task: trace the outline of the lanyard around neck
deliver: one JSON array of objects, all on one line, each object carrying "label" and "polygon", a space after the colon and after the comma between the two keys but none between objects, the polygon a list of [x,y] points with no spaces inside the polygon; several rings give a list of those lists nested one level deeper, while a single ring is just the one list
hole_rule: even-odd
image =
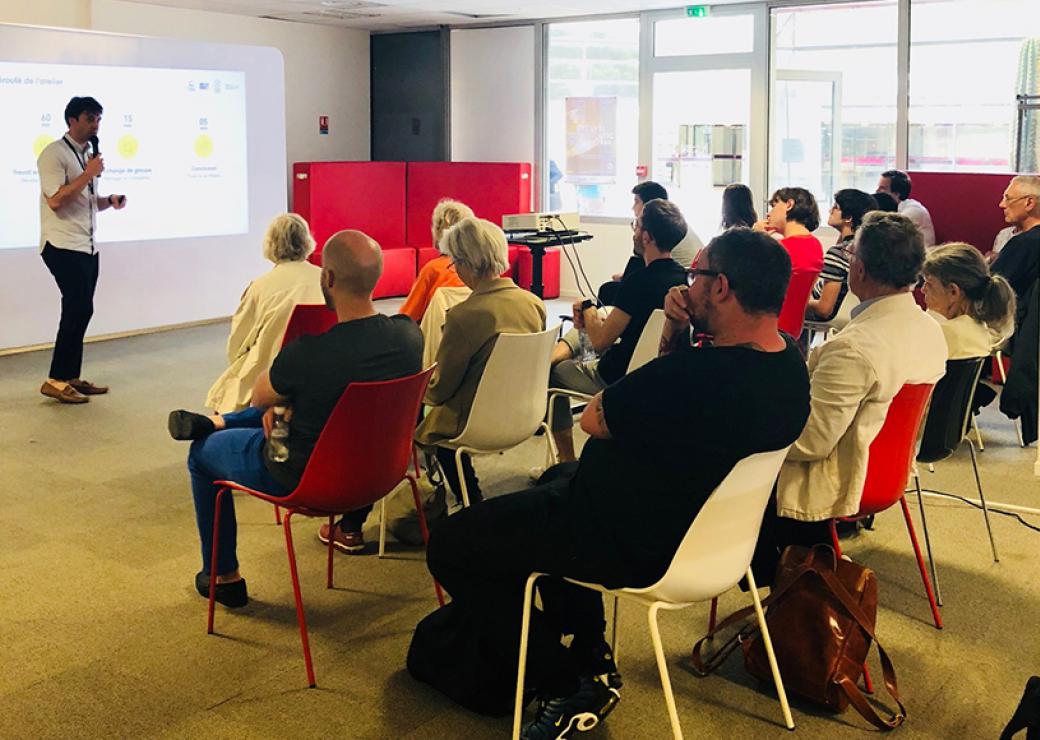
[{"label": "lanyard around neck", "polygon": [[[63,135],[62,139],[73,153],[83,172],[85,172],[86,161],[81,153],[68,139],[67,135]],[[88,183],[89,192],[93,195],[94,193],[93,177]]]}]

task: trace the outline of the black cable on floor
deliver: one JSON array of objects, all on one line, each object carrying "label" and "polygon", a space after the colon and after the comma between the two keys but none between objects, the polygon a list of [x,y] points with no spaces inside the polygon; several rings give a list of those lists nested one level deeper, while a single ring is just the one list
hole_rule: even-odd
[{"label": "black cable on floor", "polygon": [[[989,512],[1014,518],[1021,524],[1027,528],[1035,531],[1040,532],[1040,527],[1027,522],[1020,514],[988,506],[986,507]],[[981,505],[959,495],[932,489],[922,488],[921,491],[957,500],[979,510],[982,509]],[[916,493],[916,489],[907,489],[905,493]]]}]

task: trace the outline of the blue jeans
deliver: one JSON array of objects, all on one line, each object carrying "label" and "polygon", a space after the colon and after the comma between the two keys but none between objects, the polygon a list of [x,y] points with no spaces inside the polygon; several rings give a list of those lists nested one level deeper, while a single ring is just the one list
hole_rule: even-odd
[{"label": "blue jeans", "polygon": [[[291,492],[273,478],[267,470],[264,460],[264,434],[261,426],[263,409],[248,409],[223,415],[227,428],[192,442],[188,458],[188,463],[200,542],[204,574],[210,574],[213,524],[216,498],[219,488],[212,481],[219,480],[231,480],[259,491],[277,496],[286,496]],[[236,554],[237,527],[233,498],[230,492],[223,496],[216,569],[220,576],[239,569]]]}]

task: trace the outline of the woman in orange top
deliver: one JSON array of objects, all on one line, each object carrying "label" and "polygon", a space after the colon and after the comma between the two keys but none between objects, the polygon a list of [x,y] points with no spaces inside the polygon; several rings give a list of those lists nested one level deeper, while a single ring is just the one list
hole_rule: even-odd
[{"label": "woman in orange top", "polygon": [[442,199],[436,206],[432,215],[432,233],[434,245],[442,251],[441,255],[424,265],[398,313],[410,316],[417,324],[421,321],[436,290],[442,287],[465,287],[458,275],[450,257],[444,253],[440,243],[445,232],[464,218],[474,216],[472,210],[463,203],[449,199]]}]

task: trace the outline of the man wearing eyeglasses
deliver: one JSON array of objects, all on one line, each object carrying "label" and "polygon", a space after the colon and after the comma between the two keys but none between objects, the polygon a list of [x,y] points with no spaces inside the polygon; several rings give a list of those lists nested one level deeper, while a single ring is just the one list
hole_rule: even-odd
[{"label": "man wearing eyeglasses", "polygon": [[1037,312],[1039,311],[1037,293],[1040,289],[1040,175],[1021,175],[1012,178],[999,204],[1003,211],[1006,222],[1020,232],[1008,241],[992,265],[991,272],[1004,276],[1015,291],[1018,305],[1015,320],[1015,333],[1009,350],[1015,357],[1000,402],[1001,411],[1011,418],[1021,418],[1023,441],[1028,444],[1037,437]]},{"label": "man wearing eyeglasses", "polygon": [[999,203],[1006,223],[1016,228],[1019,233],[1008,241],[992,266],[992,271],[1005,277],[1012,286],[1020,303],[1027,292],[1037,280],[1040,260],[1040,195],[1040,176],[1030,175],[1021,175],[1012,178]]},{"label": "man wearing eyeglasses", "polygon": [[[785,448],[797,437],[807,418],[809,391],[806,367],[794,342],[778,331],[778,318],[791,274],[791,257],[773,238],[745,229],[731,229],[715,239],[700,255],[686,285],[670,288],[666,308],[670,351],[596,394],[582,415],[581,426],[590,436],[573,477],[483,502],[446,519],[431,534],[427,558],[431,572],[451,595],[456,612],[470,610],[473,639],[487,648],[486,658],[515,666],[525,580],[534,571],[615,587],[651,585],[663,575],[706,500],[741,458],[760,452]],[[570,737],[598,725],[620,700],[620,678],[605,636],[603,601],[600,594],[548,577],[538,582],[542,605],[533,619],[527,660],[528,678],[542,700],[532,722],[521,733],[523,740]],[[710,333],[715,341],[693,349],[688,341],[691,324],[698,333]],[[565,648],[560,633],[574,637]]]}]

